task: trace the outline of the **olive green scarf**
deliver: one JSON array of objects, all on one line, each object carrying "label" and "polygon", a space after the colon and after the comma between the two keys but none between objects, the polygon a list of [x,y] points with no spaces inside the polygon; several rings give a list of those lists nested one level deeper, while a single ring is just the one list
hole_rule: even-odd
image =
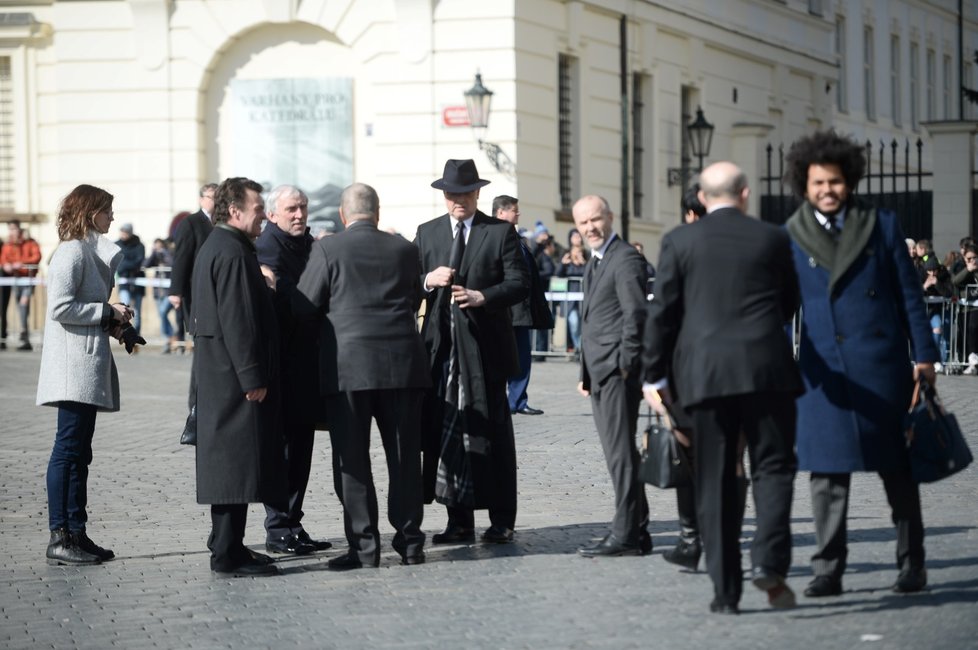
[{"label": "olive green scarf", "polygon": [[[810,256],[809,263],[812,267],[821,266],[830,272],[829,289],[830,294],[835,285],[852,265],[863,253],[872,235],[876,222],[876,208],[854,198],[848,204],[843,228],[838,239],[833,238],[831,234],[816,218],[811,204],[806,200],[787,222],[786,227],[793,240]],[[866,250],[866,254],[872,254],[872,250]]]}]

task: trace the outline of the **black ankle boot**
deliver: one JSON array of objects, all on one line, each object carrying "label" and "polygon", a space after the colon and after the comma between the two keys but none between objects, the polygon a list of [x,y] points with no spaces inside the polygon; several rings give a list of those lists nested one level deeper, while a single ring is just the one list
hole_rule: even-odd
[{"label": "black ankle boot", "polygon": [[72,541],[75,546],[88,553],[97,557],[102,561],[107,561],[112,559],[116,556],[112,550],[103,548],[95,544],[87,535],[85,531],[81,531],[76,533],[71,533],[72,537]]},{"label": "black ankle boot", "polygon": [[101,564],[101,558],[80,548],[74,543],[73,536],[66,528],[51,530],[51,537],[46,553],[48,564],[57,565],[86,565]]},{"label": "black ankle boot", "polygon": [[663,553],[663,559],[670,563],[675,564],[692,571],[696,571],[702,552],[702,546],[698,536],[690,538],[681,537],[679,541],[675,547]]}]

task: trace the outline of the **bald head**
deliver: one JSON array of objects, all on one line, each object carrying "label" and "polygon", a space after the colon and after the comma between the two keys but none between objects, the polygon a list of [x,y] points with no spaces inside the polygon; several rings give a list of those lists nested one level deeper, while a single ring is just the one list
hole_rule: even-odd
[{"label": "bald head", "polygon": [[354,183],[343,190],[340,201],[340,216],[344,224],[348,224],[354,221],[367,220],[372,222],[376,225],[379,219],[379,198],[374,188],[366,184],[360,183]]},{"label": "bald head", "polygon": [[746,176],[742,170],[734,164],[729,162],[717,162],[704,169],[699,178],[700,189],[699,196],[700,200],[708,210],[712,210],[715,206],[726,205],[733,205],[742,211],[746,210],[749,193]]}]

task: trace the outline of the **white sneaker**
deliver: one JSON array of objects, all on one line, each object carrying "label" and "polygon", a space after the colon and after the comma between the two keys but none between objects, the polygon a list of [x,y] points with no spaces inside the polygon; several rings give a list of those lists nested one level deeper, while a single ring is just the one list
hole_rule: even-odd
[{"label": "white sneaker", "polygon": [[935,372],[940,373],[943,371],[943,364],[940,362],[935,362],[934,365]]},{"label": "white sneaker", "polygon": [[976,365],[972,364],[963,370],[962,374],[967,375],[974,375],[978,374],[978,368],[976,368]]},{"label": "white sneaker", "polygon": [[978,365],[978,353],[973,352],[969,354],[967,361],[969,366],[973,367]]}]

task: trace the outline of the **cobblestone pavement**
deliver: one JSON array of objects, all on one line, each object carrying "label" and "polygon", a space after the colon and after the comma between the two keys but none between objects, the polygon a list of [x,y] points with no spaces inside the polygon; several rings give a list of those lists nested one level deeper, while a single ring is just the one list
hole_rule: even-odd
[{"label": "cobblestone pavement", "polygon": [[[547,411],[542,417],[515,416],[521,500],[514,545],[430,547],[426,565],[402,567],[390,546],[392,531],[382,517],[385,551],[380,568],[340,573],[328,572],[325,561],[343,551],[341,512],[331,486],[328,435],[318,438],[304,523],[314,536],[329,537],[336,547],[313,557],[281,559],[282,577],[221,579],[210,573],[205,539],[209,529],[208,509],[195,503],[193,449],[179,445],[190,357],[162,356],[152,346],[131,358],[117,353],[122,385],[122,412],[99,416],[90,479],[90,536],[117,553],[117,559],[98,567],[51,567],[43,559],[47,536],[45,472],[55,427],[55,409],[33,406],[40,353],[0,352],[0,646],[8,648],[281,647],[338,648],[622,648],[626,647],[739,648],[978,648],[978,485],[974,466],[945,482],[923,487],[930,587],[923,594],[900,596],[888,591],[894,580],[894,537],[881,484],[875,474],[854,476],[850,523],[850,564],[841,598],[813,600],[799,597],[811,574],[807,565],[814,543],[806,474],[798,477],[793,515],[794,562],[789,581],[799,596],[797,610],[769,611],[763,594],[747,584],[739,618],[708,614],[712,590],[706,573],[681,572],[659,556],[676,541],[674,493],[649,488],[654,555],[590,561],[576,556],[577,547],[604,534],[612,513],[611,489],[587,401],[575,393],[577,366],[556,360],[534,365],[530,404]],[[978,379],[946,376],[939,383],[946,403],[965,424],[972,448],[978,450]],[[262,507],[250,506],[246,544],[263,551]],[[386,477],[379,440],[373,445],[374,469],[383,509]],[[424,526],[429,535],[445,525],[443,508],[429,505]],[[744,537],[752,535],[753,506],[748,507]],[[489,525],[483,511],[476,525]]]}]

